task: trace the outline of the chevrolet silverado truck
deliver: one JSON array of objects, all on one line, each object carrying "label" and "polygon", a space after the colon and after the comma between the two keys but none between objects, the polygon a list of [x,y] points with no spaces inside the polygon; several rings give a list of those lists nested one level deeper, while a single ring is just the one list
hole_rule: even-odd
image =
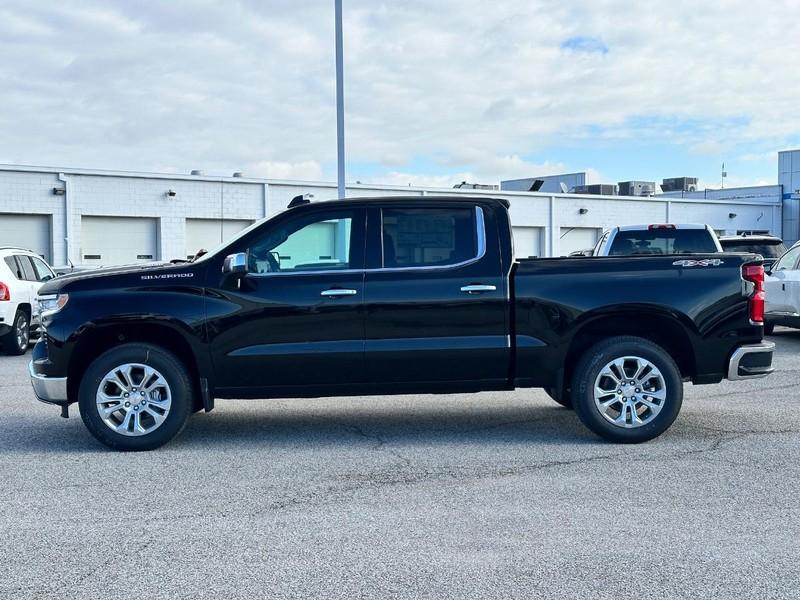
[{"label": "chevrolet silverado truck", "polygon": [[158,448],[181,432],[192,412],[212,409],[216,398],[286,398],[433,393],[457,393],[543,387],[554,400],[573,409],[590,430],[612,442],[645,442],[669,429],[681,409],[684,381],[702,385],[769,375],[774,344],[763,341],[764,273],[760,255],[731,254],[515,259],[507,202],[499,198],[431,197],[354,199],[313,203],[296,198],[285,212],[251,226],[220,248],[190,261],[103,269],[54,279],[40,289],[44,334],[34,349],[29,371],[37,398],[60,407],[64,417],[76,402],[84,423],[95,438],[114,450],[144,450]]}]

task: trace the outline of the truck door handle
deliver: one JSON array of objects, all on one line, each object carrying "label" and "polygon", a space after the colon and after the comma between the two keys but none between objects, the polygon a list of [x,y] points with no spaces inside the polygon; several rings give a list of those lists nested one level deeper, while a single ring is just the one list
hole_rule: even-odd
[{"label": "truck door handle", "polygon": [[352,289],[333,288],[322,291],[320,295],[324,297],[352,296],[357,294],[357,290]]},{"label": "truck door handle", "polygon": [[460,287],[460,291],[464,293],[473,294],[494,291],[497,289],[495,285],[477,284],[473,284]]}]

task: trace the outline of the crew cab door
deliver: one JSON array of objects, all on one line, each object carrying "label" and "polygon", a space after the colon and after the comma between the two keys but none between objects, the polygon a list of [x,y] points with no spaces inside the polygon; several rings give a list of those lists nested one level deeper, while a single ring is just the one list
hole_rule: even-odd
[{"label": "crew cab door", "polygon": [[469,203],[430,204],[423,201],[418,204],[388,204],[370,209],[368,217],[368,267],[365,283],[365,307],[366,367],[369,381],[379,385],[394,383],[425,384],[429,382],[505,382],[508,372],[510,355],[507,322],[508,294],[506,277],[502,274],[497,227],[492,210]]},{"label": "crew cab door", "polygon": [[310,210],[288,211],[285,218],[272,222],[244,237],[240,246],[228,250],[247,254],[248,272],[244,275],[211,273],[218,281],[216,289],[209,289],[207,303],[209,342],[218,388],[241,389],[250,396],[279,387],[299,388],[353,383],[363,379],[363,340],[364,256],[365,210],[358,208],[330,209],[320,206]]}]

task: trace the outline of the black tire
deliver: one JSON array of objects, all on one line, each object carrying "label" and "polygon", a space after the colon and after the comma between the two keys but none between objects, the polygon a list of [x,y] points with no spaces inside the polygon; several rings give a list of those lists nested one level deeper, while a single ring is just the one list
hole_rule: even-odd
[{"label": "black tire", "polygon": [[[194,390],[188,370],[184,364],[170,352],[153,345],[141,343],[132,343],[117,347],[106,352],[96,359],[87,369],[80,383],[79,394],[79,406],[82,420],[92,435],[100,442],[113,450],[124,451],[136,451],[151,450],[162,446],[181,433],[193,409]],[[115,368],[126,363],[140,364],[154,368],[163,376],[170,388],[171,404],[165,420],[151,432],[137,436],[125,435],[111,429],[103,420],[99,414],[96,402],[97,391],[106,374]]]},{"label": "black tire", "polygon": [[765,323],[764,326],[764,335],[769,336],[773,335],[774,334],[775,324],[773,323]]},{"label": "black tire", "polygon": [[544,390],[548,396],[561,406],[568,409],[572,410],[573,408],[571,395],[567,391],[563,391],[561,395],[557,394],[555,388],[544,388]]},{"label": "black tire", "polygon": [[[607,440],[620,443],[640,443],[656,438],[669,428],[677,417],[681,407],[683,396],[682,378],[679,369],[672,358],[664,349],[650,341],[636,337],[621,336],[609,339],[594,346],[582,356],[574,372],[572,380],[572,392],[573,406],[579,418],[590,430]],[[664,382],[665,398],[662,402],[660,411],[648,422],[638,427],[628,428],[613,424],[603,416],[594,399],[595,382],[605,366],[615,359],[630,356],[638,357],[650,362],[660,371]]]},{"label": "black tire", "polygon": [[[15,356],[23,355],[27,352],[30,341],[30,319],[27,313],[23,310],[18,309],[15,315],[12,325],[12,329],[1,338],[3,349],[7,354]],[[21,327],[24,333],[24,338],[22,343],[19,342],[18,331]]]}]

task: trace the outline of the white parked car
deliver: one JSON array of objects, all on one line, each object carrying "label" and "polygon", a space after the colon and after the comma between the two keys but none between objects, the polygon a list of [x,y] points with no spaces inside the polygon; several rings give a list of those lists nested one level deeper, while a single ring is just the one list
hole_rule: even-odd
[{"label": "white parked car", "polygon": [[30,251],[17,248],[0,247],[0,345],[7,354],[20,355],[27,351],[31,337],[31,331],[38,327],[38,306],[36,298],[39,289],[43,283],[55,277],[54,272],[40,256]]},{"label": "white parked car", "polygon": [[658,255],[719,253],[723,251],[716,234],[708,225],[700,224],[646,224],[615,227],[602,235],[593,252],[594,256]]},{"label": "white parked car", "polygon": [[800,329],[800,242],[797,242],[784,254],[777,260],[767,274],[765,281],[766,300],[765,305],[765,332],[770,335],[776,325],[781,325]]}]

